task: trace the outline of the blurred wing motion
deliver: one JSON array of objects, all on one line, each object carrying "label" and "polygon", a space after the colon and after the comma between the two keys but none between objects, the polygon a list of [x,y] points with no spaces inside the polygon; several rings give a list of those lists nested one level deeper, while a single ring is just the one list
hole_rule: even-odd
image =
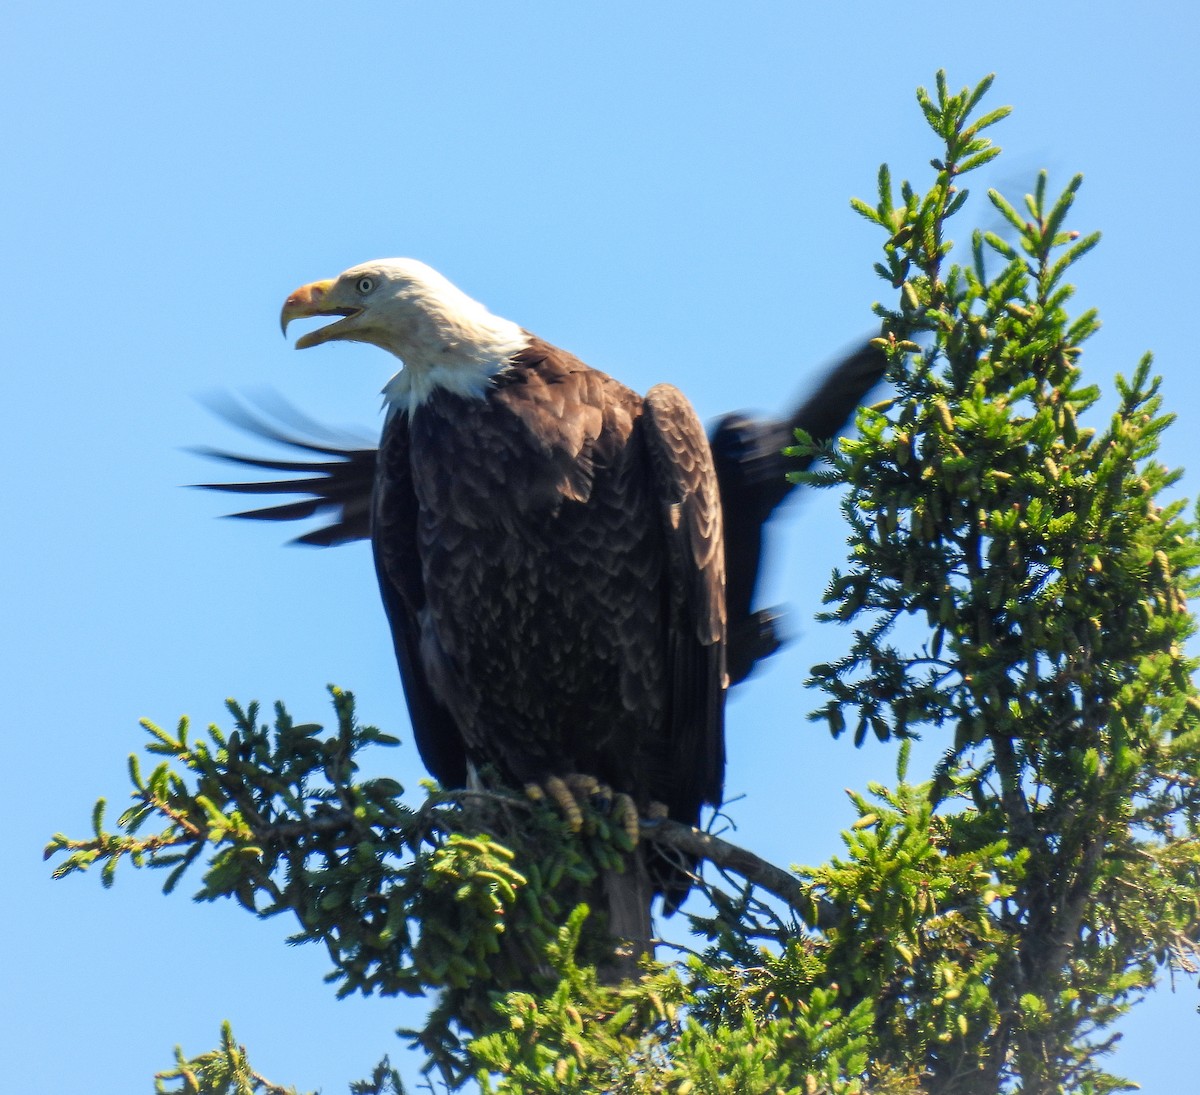
[{"label": "blurred wing motion", "polygon": [[727,667],[731,684],[739,683],[751,673],[758,661],[774,653],[782,643],[775,627],[778,610],[753,608],[763,557],[765,528],[771,518],[796,487],[786,476],[809,467],[811,459],[784,455],[784,449],[794,444],[796,429],[804,429],[818,444],[832,439],[847,425],[864,396],[880,381],[887,366],[884,352],[867,343],[829,368],[818,386],[788,415],[779,419],[751,418],[738,412],[724,416],[712,425],[709,434],[724,516],[728,618]]},{"label": "blurred wing motion", "polygon": [[370,538],[370,506],[378,453],[377,445],[363,438],[334,436],[276,397],[274,409],[255,414],[227,397],[207,401],[217,415],[251,435],[304,454],[303,459],[283,460],[238,455],[210,448],[196,450],[203,456],[256,470],[280,473],[294,477],[255,482],[197,484],[202,488],[249,495],[303,495],[302,500],[250,509],[228,516],[267,521],[305,520],[318,515],[329,523],[295,538],[292,542],[325,547]]}]

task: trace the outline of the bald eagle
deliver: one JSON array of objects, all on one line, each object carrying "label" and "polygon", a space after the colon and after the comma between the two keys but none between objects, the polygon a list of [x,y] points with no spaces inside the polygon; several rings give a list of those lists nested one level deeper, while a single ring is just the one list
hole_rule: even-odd
[{"label": "bald eagle", "polygon": [[[305,285],[286,298],[281,325],[306,316],[341,317],[297,340],[297,349],[339,340],[373,343],[398,357],[404,366],[384,387],[387,414],[374,474],[369,523],[375,561],[418,748],[429,771],[447,787],[463,786],[472,770],[492,769],[508,784],[547,791],[574,821],[570,789],[577,780],[597,780],[645,814],[657,808],[683,823],[696,824],[703,805],[721,802],[724,769],[725,627],[724,555],[718,486],[706,434],[685,398],[666,384],[644,396],[491,312],[421,262],[385,259],[358,265],[332,280]],[[687,890],[686,878],[659,876],[653,884],[675,901]]]},{"label": "bald eagle", "polygon": [[[297,349],[339,340],[369,342],[393,353],[404,366],[385,386],[386,423],[379,446],[339,447],[291,438],[244,417],[243,426],[335,461],[318,464],[213,454],[255,467],[310,473],[308,480],[206,486],[247,492],[312,494],[310,499],[237,515],[292,520],[333,506],[335,522],[299,539],[326,545],[370,536],[418,750],[427,768],[445,787],[465,786],[470,771],[489,767],[511,784],[567,790],[577,777],[594,777],[630,799],[641,814],[661,806],[672,819],[694,826],[704,804],[719,804],[724,784],[724,691],[778,644],[771,613],[751,609],[761,559],[763,526],[790,489],[784,473],[804,463],[781,455],[798,425],[819,438],[832,436],[884,369],[883,354],[867,346],[846,359],[788,420],[765,423],[730,414],[716,426],[711,445],[684,396],[666,384],[643,396],[481,306],[430,268],[412,260],[381,260],[358,265],[332,280],[306,284],[288,297],[280,320],[336,315],[337,321],[301,337]],[[688,874],[659,865],[650,883],[671,910],[688,890]],[[648,939],[648,917],[614,932]]]}]

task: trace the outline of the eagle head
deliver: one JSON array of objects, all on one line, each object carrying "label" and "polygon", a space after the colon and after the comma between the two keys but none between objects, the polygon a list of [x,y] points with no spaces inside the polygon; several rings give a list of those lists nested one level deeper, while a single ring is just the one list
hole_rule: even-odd
[{"label": "eagle head", "polygon": [[280,316],[285,335],[291,320],[328,315],[341,318],[296,340],[298,350],[337,340],[364,342],[379,346],[402,360],[407,376],[406,387],[419,382],[422,389],[445,385],[454,389],[475,387],[505,367],[510,358],[528,344],[528,335],[516,324],[496,316],[427,265],[414,259],[380,259],[354,266],[335,278],[306,284],[288,296]]}]

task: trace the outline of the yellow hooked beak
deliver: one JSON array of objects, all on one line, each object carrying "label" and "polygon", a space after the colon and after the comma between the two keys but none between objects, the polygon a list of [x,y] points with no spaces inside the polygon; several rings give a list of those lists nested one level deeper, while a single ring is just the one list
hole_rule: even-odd
[{"label": "yellow hooked beak", "polygon": [[362,307],[344,304],[337,299],[335,278],[303,285],[288,296],[281,313],[281,328],[285,336],[290,322],[295,319],[323,316],[338,316],[344,319],[303,335],[296,343],[296,349],[309,348],[340,337],[346,322],[361,313]]}]

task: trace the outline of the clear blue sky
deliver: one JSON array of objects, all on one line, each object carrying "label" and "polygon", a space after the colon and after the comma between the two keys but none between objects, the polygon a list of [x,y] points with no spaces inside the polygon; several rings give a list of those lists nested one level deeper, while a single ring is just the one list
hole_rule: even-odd
[{"label": "clear blue sky", "polygon": [[[94,797],[125,798],[125,756],[142,745],[137,718],[222,720],[224,697],[284,699],[300,719],[324,719],[326,681],[355,690],[365,719],[407,735],[403,703],[366,546],[320,551],[281,547],[282,530],[217,520],[225,500],[179,488],[214,473],[185,446],[241,442],[199,406],[197,395],[271,387],[320,420],[373,430],[389,360],[374,348],[336,345],[299,356],[278,336],[277,315],[288,290],[368,258],[405,254],[426,260],[493,308],[642,390],[661,380],[681,385],[706,418],[734,408],[780,409],[836,351],[869,329],[878,234],[847,208],[850,195],[870,196],[878,163],[924,184],[934,150],[911,94],[945,66],[955,87],[997,71],[991,102],[1016,107],[995,135],[1008,152],[982,184],[1022,193],[1042,165],[1059,185],[1077,170],[1087,175],[1072,226],[1105,234],[1079,271],[1080,306],[1099,306],[1105,325],[1084,360],[1101,383],[1154,349],[1169,405],[1187,423],[1166,437],[1167,462],[1193,466],[1200,393],[1194,360],[1199,15],[1191,4],[1051,4],[962,5],[919,26],[913,10],[882,4],[560,2],[192,5],[12,3],[6,6],[0,57],[3,453],[7,477],[3,652],[5,962],[1,1002],[5,1089],[26,1094],[145,1092],[178,1041],[191,1052],[210,1047],[228,1017],[259,1069],[278,1081],[337,1094],[387,1052],[403,1057],[392,1030],[420,1019],[411,1002],[332,999],[322,952],[283,946],[291,925],[158,893],[161,877],[125,872],[110,893],[92,876],[52,885],[39,850],[54,830],[84,834]],[[838,850],[837,832],[853,816],[842,789],[892,777],[894,749],[873,743],[859,752],[803,721],[815,698],[801,686],[809,665],[845,647],[846,636],[810,620],[844,540],[834,498],[805,498],[779,530],[769,598],[790,604],[797,641],[731,702],[729,783],[740,841],[779,862],[817,862]],[[1157,1094],[1193,1087],[1196,985],[1186,978],[1131,1017],[1114,1065]],[[410,786],[421,773],[409,744],[385,759]],[[981,200],[963,220],[991,223]]]}]

